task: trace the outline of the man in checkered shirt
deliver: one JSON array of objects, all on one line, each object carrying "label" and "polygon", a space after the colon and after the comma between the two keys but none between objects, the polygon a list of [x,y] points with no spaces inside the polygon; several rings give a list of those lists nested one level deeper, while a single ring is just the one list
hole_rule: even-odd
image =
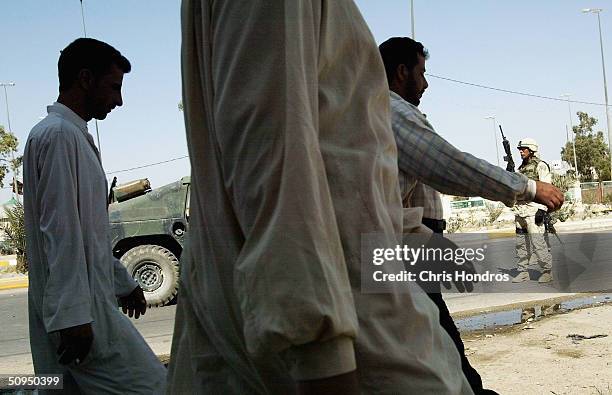
[{"label": "man in checkered shirt", "polygon": [[[395,37],[385,41],[379,47],[389,82],[392,114],[392,126],[398,148],[399,177],[404,207],[411,207],[412,197],[418,182],[417,196],[427,213],[436,217],[425,219],[424,223],[431,226],[435,232],[442,233],[443,229],[437,221],[442,219],[439,191],[450,195],[476,196],[499,201],[511,207],[518,201],[533,201],[546,205],[550,212],[560,208],[563,203],[563,193],[550,184],[532,180],[520,174],[508,172],[470,154],[462,152],[440,137],[418,107],[421,98],[428,85],[425,76],[425,61],[429,54],[422,44],[411,39]],[[463,371],[476,394],[495,392],[483,389],[481,378],[465,356],[462,340],[440,293],[428,293],[440,311],[440,323],[455,343],[462,359]]]}]

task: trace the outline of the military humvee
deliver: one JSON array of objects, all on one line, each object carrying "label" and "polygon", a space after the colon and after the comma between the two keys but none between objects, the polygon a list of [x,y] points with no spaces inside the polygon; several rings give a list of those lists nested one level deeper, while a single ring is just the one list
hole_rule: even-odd
[{"label": "military humvee", "polygon": [[179,267],[179,260],[184,244],[185,234],[188,226],[189,208],[190,177],[184,177],[180,180],[152,190],[147,179],[139,180],[113,187],[109,196],[109,215],[113,253],[125,266],[144,291],[149,306],[161,306],[174,299],[178,289]]}]

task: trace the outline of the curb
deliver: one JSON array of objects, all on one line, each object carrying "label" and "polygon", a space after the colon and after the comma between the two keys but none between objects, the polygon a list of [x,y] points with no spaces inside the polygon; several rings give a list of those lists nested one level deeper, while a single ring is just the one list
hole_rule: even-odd
[{"label": "curb", "polygon": [[0,290],[5,290],[23,288],[27,288],[29,280],[27,276],[19,276],[21,277],[4,278],[0,280]]},{"label": "curb", "polygon": [[461,319],[470,318],[481,315],[499,313],[519,309],[530,309],[536,306],[558,304],[576,299],[580,299],[595,295],[594,293],[572,293],[564,296],[548,297],[544,297],[540,299],[536,299],[511,303],[500,305],[496,305],[470,309],[455,311],[450,314],[455,319]]},{"label": "curb", "polygon": [[489,239],[493,239],[506,238],[515,237],[516,233],[516,231],[515,230],[505,229],[500,229],[502,230],[488,231],[487,234]]},{"label": "curb", "polygon": [[[600,293],[579,293],[562,296],[533,300],[508,304],[468,310],[458,311],[450,313],[461,333],[476,331],[492,331],[498,328],[506,328],[525,323],[529,318],[536,319],[540,319],[555,315],[585,308],[596,307],[606,303],[610,303],[612,296],[609,292],[604,292]],[[489,321],[484,327],[475,329],[461,329],[463,322],[467,322],[479,318],[482,322]],[[518,313],[519,316],[518,321],[511,323],[496,323],[497,318],[505,321],[503,317],[507,318],[509,313]]]}]

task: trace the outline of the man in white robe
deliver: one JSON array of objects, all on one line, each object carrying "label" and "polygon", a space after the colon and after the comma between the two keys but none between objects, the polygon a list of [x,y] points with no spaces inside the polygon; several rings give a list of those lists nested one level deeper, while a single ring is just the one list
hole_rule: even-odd
[{"label": "man in white robe", "polygon": [[117,308],[117,297],[130,316],[144,314],[146,307],[142,290],[134,281],[119,261],[112,256],[107,211],[107,183],[98,152],[87,129],[87,122],[93,118],[102,119],[114,108],[122,105],[121,88],[124,73],[131,71],[129,61],[109,45],[93,39],[78,39],[63,50],[58,64],[60,92],[57,102],[48,107],[48,116],[33,128],[27,140],[24,156],[24,202],[29,278],[29,317],[31,349],[35,372],[39,374],[63,374],[64,393],[149,394],[164,392],[166,371],[131,322]]},{"label": "man in white robe", "polygon": [[192,170],[189,241],[182,256],[181,279],[169,373],[169,393],[277,394],[306,393],[472,394],[461,369],[459,356],[447,334],[439,327],[436,307],[413,285],[414,295],[391,284],[387,293],[366,293],[361,291],[361,236],[375,231],[386,245],[397,245],[402,229],[402,210],[397,172],[396,147],[390,125],[388,90],[382,62],[370,31],[352,0],[183,0],[182,32],[183,99]]}]

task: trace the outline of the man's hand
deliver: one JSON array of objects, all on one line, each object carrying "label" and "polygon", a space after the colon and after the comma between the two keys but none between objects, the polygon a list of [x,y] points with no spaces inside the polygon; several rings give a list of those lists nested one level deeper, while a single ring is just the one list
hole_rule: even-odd
[{"label": "man's hand", "polygon": [[[452,281],[455,285],[456,289],[461,293],[466,292],[472,292],[474,288],[473,284],[479,282],[476,280],[472,281],[464,280],[460,280],[456,273],[461,272],[467,275],[469,274],[474,275],[476,271],[472,262],[468,260],[461,265],[453,263],[448,263],[444,266],[445,270],[448,270],[452,276]],[[451,290],[451,282],[443,280],[442,279],[441,283],[447,290]]]},{"label": "man's hand", "polygon": [[[457,274],[458,272],[462,272],[467,275],[476,273],[473,263],[469,260],[465,260],[460,264],[454,261],[438,260],[436,259],[431,261],[424,261],[426,266],[421,265],[422,269],[438,275],[445,274],[451,276],[451,281],[447,281],[445,278],[441,278],[440,282],[446,289],[451,290],[451,282],[455,284],[456,289],[460,292],[472,292],[474,288],[473,283],[478,281],[461,280]],[[433,249],[443,251],[451,250],[456,251],[460,249],[458,245],[452,241],[446,238],[441,234],[434,233],[426,245],[426,249]],[[438,284],[419,283],[426,292],[440,292]],[[434,286],[439,289],[433,289]]]},{"label": "man's hand", "polygon": [[91,324],[89,323],[63,329],[59,331],[60,335],[60,344],[58,348],[57,353],[60,357],[58,362],[65,365],[74,362],[78,366],[85,358],[89,353],[94,337]]},{"label": "man's hand", "polygon": [[359,387],[356,371],[323,379],[304,381],[299,381],[297,387],[299,395],[304,395],[315,394],[319,395],[334,394],[360,394]]},{"label": "man's hand", "polygon": [[559,209],[562,205],[564,201],[564,195],[558,188],[551,184],[539,181],[536,181],[536,194],[534,198],[534,202],[542,204],[547,206],[549,213]]},{"label": "man's hand", "polygon": [[128,314],[130,318],[133,317],[137,319],[146,312],[147,304],[142,288],[138,286],[128,295],[120,298],[120,303],[124,314]]}]

